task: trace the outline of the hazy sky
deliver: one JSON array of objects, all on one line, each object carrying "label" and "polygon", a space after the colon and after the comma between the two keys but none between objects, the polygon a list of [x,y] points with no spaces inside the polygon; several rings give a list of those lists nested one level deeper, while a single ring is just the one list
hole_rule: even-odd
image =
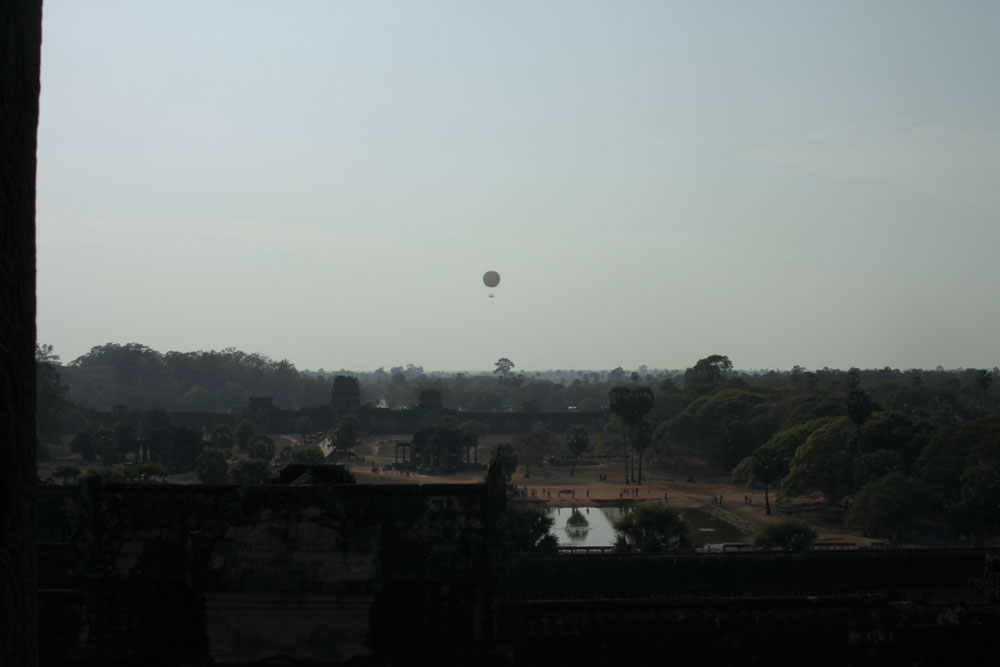
[{"label": "hazy sky", "polygon": [[[298,368],[365,369],[412,363],[431,369],[489,369],[503,355],[522,369],[638,367],[683,368],[712,353],[728,354],[737,368],[990,366],[1000,364],[1000,83],[1000,1],[616,1],[112,2],[45,0],[38,175],[38,337],[68,361],[105,342],[139,342],[161,351],[233,348],[291,360]],[[503,276],[493,299],[480,277],[491,268]]]}]

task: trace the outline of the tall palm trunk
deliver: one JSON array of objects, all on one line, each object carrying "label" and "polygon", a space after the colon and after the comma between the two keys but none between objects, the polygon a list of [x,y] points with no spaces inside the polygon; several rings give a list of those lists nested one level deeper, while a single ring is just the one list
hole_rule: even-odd
[{"label": "tall palm trunk", "polygon": [[628,445],[628,441],[626,435],[626,430],[624,420],[622,420],[621,425],[622,429],[623,449],[625,472],[625,484],[629,484],[629,468]]}]

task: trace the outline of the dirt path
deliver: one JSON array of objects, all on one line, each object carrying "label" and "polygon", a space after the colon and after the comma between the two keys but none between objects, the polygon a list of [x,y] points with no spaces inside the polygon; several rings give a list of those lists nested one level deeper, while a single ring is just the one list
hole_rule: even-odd
[{"label": "dirt path", "polygon": [[[787,518],[795,518],[808,522],[816,528],[821,542],[855,543],[860,546],[870,544],[872,540],[844,527],[840,512],[813,498],[800,498],[777,503],[774,494],[770,494],[772,516],[766,516],[764,491],[731,483],[726,476],[701,473],[672,473],[655,469],[651,470],[646,483],[625,486],[621,482],[623,472],[620,461],[578,467],[571,478],[569,467],[533,467],[530,477],[524,477],[524,467],[519,467],[512,480],[525,497],[553,507],[568,507],[621,502],[641,502],[666,499],[670,505],[680,508],[696,508],[718,517],[740,530],[749,539],[766,524]],[[470,472],[444,476],[412,474],[408,477],[392,472],[371,473],[372,462],[380,466],[393,462],[393,457],[381,454],[391,448],[373,447],[365,462],[348,464],[359,483],[477,483],[483,481],[483,473]],[[481,447],[479,461],[489,460]]]},{"label": "dirt path", "polygon": [[[817,528],[820,542],[852,542],[859,545],[869,545],[873,540],[845,528],[839,511],[814,498],[800,498],[780,503],[771,495],[773,516],[765,516],[764,492],[732,484],[726,476],[700,472],[673,472],[656,469],[649,470],[646,484],[622,485],[623,470],[619,460],[589,465],[579,465],[571,477],[569,467],[533,467],[531,477],[524,477],[524,467],[519,467],[512,481],[528,497],[552,507],[567,507],[628,502],[641,502],[667,499],[670,505],[680,508],[696,508],[718,517],[740,530],[749,539],[767,523],[790,517],[804,520]],[[364,443],[365,461],[348,463],[348,467],[360,484],[478,483],[483,481],[484,472],[467,472],[444,476],[413,474],[409,476],[384,471],[384,465],[394,461],[395,440],[408,440],[407,436],[384,436]],[[52,460],[39,464],[40,477],[47,477],[58,464],[68,463],[88,468],[100,464],[80,462],[78,454],[71,454],[66,445],[51,447]],[[197,481],[193,473],[169,478],[172,483],[193,483]],[[291,445],[296,438],[287,436],[273,436],[279,449]],[[489,461],[489,446],[479,449],[479,461]],[[380,469],[376,474],[371,471],[373,462]]]}]

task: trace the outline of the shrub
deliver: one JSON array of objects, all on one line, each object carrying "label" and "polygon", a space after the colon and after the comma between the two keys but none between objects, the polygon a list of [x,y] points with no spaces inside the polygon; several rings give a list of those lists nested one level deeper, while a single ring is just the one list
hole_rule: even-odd
[{"label": "shrub", "polygon": [[199,453],[196,460],[195,471],[200,481],[204,484],[225,484],[228,480],[228,472],[227,459],[229,455],[228,451],[223,449],[207,448]]},{"label": "shrub", "polygon": [[275,447],[272,440],[267,435],[259,434],[253,437],[250,441],[247,449],[250,458],[266,461],[273,459],[275,452]]},{"label": "shrub", "polygon": [[161,482],[166,481],[167,476],[167,472],[161,465],[153,463],[146,463],[138,465],[136,469],[138,480],[146,482]]},{"label": "shrub", "polygon": [[229,472],[230,481],[235,484],[241,484],[246,485],[259,484],[268,480],[271,475],[270,466],[267,460],[253,458],[237,461],[232,467]]},{"label": "shrub", "polygon": [[62,464],[55,467],[52,477],[63,484],[67,484],[77,479],[81,475],[81,471],[79,467],[69,464]]},{"label": "shrub", "polygon": [[95,478],[99,478],[106,483],[116,483],[125,481],[125,477],[123,472],[120,468],[105,466],[88,468],[85,473],[85,477]]},{"label": "shrub", "polygon": [[785,551],[796,551],[809,550],[817,537],[817,533],[813,527],[803,522],[794,520],[783,520],[767,525],[756,538],[754,542],[756,546],[767,548],[779,548]]}]

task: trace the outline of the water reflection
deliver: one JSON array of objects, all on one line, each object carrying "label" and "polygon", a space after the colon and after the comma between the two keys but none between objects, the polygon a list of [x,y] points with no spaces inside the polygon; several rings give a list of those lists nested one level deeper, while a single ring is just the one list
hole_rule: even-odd
[{"label": "water reflection", "polygon": [[616,536],[612,523],[617,518],[625,513],[625,509],[620,507],[594,507],[566,508],[559,507],[547,509],[548,515],[554,519],[552,531],[560,545],[582,547],[605,547],[613,544]]}]

